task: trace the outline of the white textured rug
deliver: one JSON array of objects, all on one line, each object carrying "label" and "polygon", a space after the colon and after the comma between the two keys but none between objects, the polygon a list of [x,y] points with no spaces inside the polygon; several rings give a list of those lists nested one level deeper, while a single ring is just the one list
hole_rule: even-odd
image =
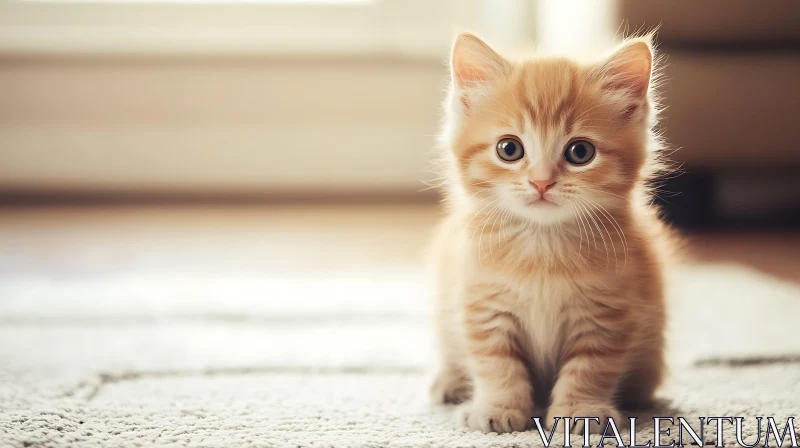
[{"label": "white textured rug", "polygon": [[[165,278],[156,275],[128,278],[112,274],[86,278],[44,279],[20,276],[0,278],[0,447],[65,446],[327,446],[530,446],[542,444],[536,432],[500,435],[466,432],[452,425],[452,409],[434,407],[428,404],[426,374],[433,358],[427,315],[426,285],[420,272],[395,270],[362,278],[357,271],[307,277],[278,273],[260,278],[208,273]],[[671,280],[672,319],[670,332],[672,376],[662,392],[662,405],[640,416],[744,416],[749,443],[755,440],[754,416],[775,416],[778,421],[800,414],[800,337],[796,336],[800,306],[800,287],[742,267],[701,265],[680,269]],[[639,443],[652,439],[651,423],[640,426]],[[732,428],[726,427],[726,441],[735,442]],[[707,431],[706,440],[714,441],[713,431]]]}]

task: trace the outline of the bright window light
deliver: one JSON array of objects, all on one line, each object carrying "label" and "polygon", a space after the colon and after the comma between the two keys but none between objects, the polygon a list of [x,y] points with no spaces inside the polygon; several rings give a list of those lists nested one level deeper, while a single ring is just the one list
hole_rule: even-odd
[{"label": "bright window light", "polygon": [[178,3],[197,4],[229,4],[233,3],[274,4],[288,5],[293,4],[362,4],[375,2],[377,0],[18,0],[23,3],[73,3],[77,4],[98,3],[142,3],[147,4],[170,3],[174,4]]}]

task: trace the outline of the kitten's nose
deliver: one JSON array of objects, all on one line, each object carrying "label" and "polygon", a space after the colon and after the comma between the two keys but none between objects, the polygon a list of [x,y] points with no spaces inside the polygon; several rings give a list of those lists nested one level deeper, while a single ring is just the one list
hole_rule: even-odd
[{"label": "kitten's nose", "polygon": [[550,187],[556,183],[555,181],[547,179],[548,180],[529,180],[530,184],[541,194],[544,194]]}]

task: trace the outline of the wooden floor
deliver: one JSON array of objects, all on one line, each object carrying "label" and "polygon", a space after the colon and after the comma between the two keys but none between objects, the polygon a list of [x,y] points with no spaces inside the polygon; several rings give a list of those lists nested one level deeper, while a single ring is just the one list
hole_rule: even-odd
[{"label": "wooden floor", "polygon": [[[370,269],[422,263],[424,251],[438,217],[435,205],[287,205],[100,206],[0,207],[0,276],[31,275],[49,276],[80,275],[113,271],[158,271],[215,270],[236,271],[283,270],[310,272],[338,267]],[[688,235],[689,250],[695,260],[702,262],[728,262],[745,264],[775,276],[800,282],[800,232],[788,233],[751,232],[747,233],[709,233]]]}]

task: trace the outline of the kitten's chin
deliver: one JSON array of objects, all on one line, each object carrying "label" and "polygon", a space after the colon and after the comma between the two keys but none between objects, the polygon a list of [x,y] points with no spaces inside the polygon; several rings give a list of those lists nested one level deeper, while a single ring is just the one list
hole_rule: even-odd
[{"label": "kitten's chin", "polygon": [[565,221],[573,217],[572,209],[566,205],[540,199],[535,201],[524,201],[514,205],[514,209],[517,215],[526,220],[543,225],[556,225]]}]

